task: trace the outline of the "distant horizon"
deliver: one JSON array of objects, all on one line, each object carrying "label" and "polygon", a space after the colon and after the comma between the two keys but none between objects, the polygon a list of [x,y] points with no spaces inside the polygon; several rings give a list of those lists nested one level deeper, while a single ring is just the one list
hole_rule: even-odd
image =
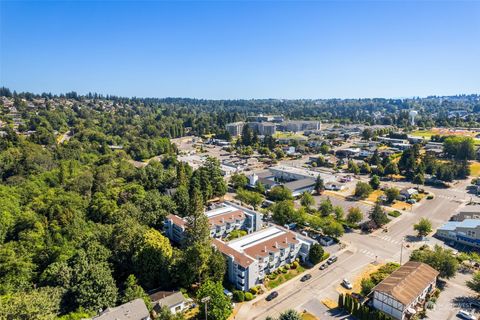
[{"label": "distant horizon", "polygon": [[437,98],[448,97],[474,96],[476,95],[480,96],[480,92],[476,93],[465,93],[442,95],[415,96],[399,97],[353,97],[339,98],[335,97],[315,98],[278,98],[274,97],[260,98],[224,98],[220,99],[210,98],[186,97],[178,96],[126,96],[122,95],[106,94],[94,91],[90,92],[82,93],[75,90],[69,90],[71,91],[57,93],[51,92],[33,92],[25,90],[17,90],[3,86],[4,88],[9,89],[12,93],[16,92],[18,94],[30,93],[34,95],[51,94],[55,96],[59,96],[68,94],[74,92],[83,98],[89,94],[96,94],[104,97],[114,97],[132,99],[136,98],[141,99],[180,99],[203,100],[219,101],[250,100],[300,100],[352,100],[375,99],[389,99],[393,100],[398,99],[398,100],[409,99],[421,99],[437,97]]},{"label": "distant horizon", "polygon": [[252,99],[327,99],[420,97],[440,95],[450,96],[460,92],[480,92],[480,2],[472,1],[267,1],[0,1],[0,85],[32,92],[107,92],[113,96],[160,97],[192,97],[217,100]]}]

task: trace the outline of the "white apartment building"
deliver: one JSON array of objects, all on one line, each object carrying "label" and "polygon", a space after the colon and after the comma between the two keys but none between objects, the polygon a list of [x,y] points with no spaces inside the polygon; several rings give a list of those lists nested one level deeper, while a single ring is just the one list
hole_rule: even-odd
[{"label": "white apartment building", "polygon": [[[239,229],[247,231],[248,234],[261,229],[262,225],[262,215],[257,212],[226,201],[219,204],[214,208],[205,212],[205,214],[208,218],[210,226],[210,236],[213,238],[223,238],[233,231]],[[183,239],[187,223],[186,219],[171,214],[166,217],[164,224],[164,229],[166,236],[174,242],[181,243]]]},{"label": "white apartment building", "polygon": [[230,123],[226,124],[226,129],[230,134],[231,136],[235,137],[241,135],[241,133],[245,124],[244,122],[236,122],[234,123]]},{"label": "white apartment building", "polygon": [[373,307],[385,313],[398,320],[403,320],[417,313],[417,306],[423,305],[428,294],[435,290],[437,277],[439,273],[434,269],[428,265],[420,262],[409,261],[395,271],[372,289],[373,295]]},{"label": "white apartment building", "polygon": [[298,234],[278,226],[270,226],[270,227],[231,241],[226,243],[218,239],[213,239],[213,244],[218,250],[224,254],[227,260],[227,272],[229,280],[234,285],[240,290],[246,291],[262,282],[265,276],[269,274],[278,268],[294,261],[298,258],[305,261],[308,257],[309,251],[313,241]]}]

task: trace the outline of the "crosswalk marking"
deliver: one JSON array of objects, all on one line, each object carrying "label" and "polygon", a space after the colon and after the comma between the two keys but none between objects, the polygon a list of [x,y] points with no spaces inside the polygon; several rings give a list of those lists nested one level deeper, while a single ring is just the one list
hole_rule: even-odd
[{"label": "crosswalk marking", "polygon": [[368,256],[372,258],[374,258],[377,256],[372,252],[371,252],[365,249],[360,249],[360,252],[363,254]]},{"label": "crosswalk marking", "polygon": [[389,236],[385,235],[379,236],[381,235],[377,236],[376,237],[384,241],[389,242],[394,244],[399,245],[402,243],[400,242],[402,241],[393,239]]}]

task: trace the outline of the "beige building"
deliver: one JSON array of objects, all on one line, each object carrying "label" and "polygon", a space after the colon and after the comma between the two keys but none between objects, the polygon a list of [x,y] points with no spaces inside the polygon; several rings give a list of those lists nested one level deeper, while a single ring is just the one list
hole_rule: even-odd
[{"label": "beige building", "polygon": [[436,282],[439,272],[428,265],[420,262],[409,261],[402,266],[373,288],[373,306],[377,309],[389,315],[395,319],[402,320],[417,313],[417,307],[423,305],[428,294],[432,292],[436,287]]}]

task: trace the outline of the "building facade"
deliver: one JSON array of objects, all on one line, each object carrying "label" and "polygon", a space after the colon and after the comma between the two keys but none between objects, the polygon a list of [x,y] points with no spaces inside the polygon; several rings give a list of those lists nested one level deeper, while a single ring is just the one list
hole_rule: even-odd
[{"label": "building facade", "polygon": [[480,248],[480,220],[476,219],[466,219],[462,221],[450,221],[446,223],[437,229],[436,236],[443,239],[447,241],[451,241],[462,244],[477,248]]},{"label": "building facade", "polygon": [[227,243],[217,239],[213,239],[213,244],[219,251],[223,253],[227,260],[227,273],[230,282],[235,285],[237,289],[245,291],[261,283],[266,276],[286,264],[292,263],[297,259],[306,260],[313,241],[298,234],[278,226],[271,226],[265,229],[231,241]]},{"label": "building facade", "polygon": [[[244,230],[248,233],[251,233],[261,229],[262,225],[262,215],[255,211],[242,207],[230,202],[222,202],[210,210],[206,211],[205,214],[208,218],[210,229],[210,236],[213,238],[224,238],[234,230]],[[187,222],[186,219],[171,214],[166,217],[164,224],[164,229],[166,236],[174,242],[181,243],[183,240]]]},{"label": "building facade", "polygon": [[237,122],[233,123],[230,123],[226,125],[226,129],[230,134],[231,136],[235,137],[241,135],[244,126],[244,122]]},{"label": "building facade", "polygon": [[398,320],[402,320],[417,313],[417,308],[423,305],[426,299],[427,295],[431,293],[436,287],[436,282],[439,272],[428,265],[420,262],[409,261],[395,271],[372,289],[373,295],[373,307],[379,310]]}]

